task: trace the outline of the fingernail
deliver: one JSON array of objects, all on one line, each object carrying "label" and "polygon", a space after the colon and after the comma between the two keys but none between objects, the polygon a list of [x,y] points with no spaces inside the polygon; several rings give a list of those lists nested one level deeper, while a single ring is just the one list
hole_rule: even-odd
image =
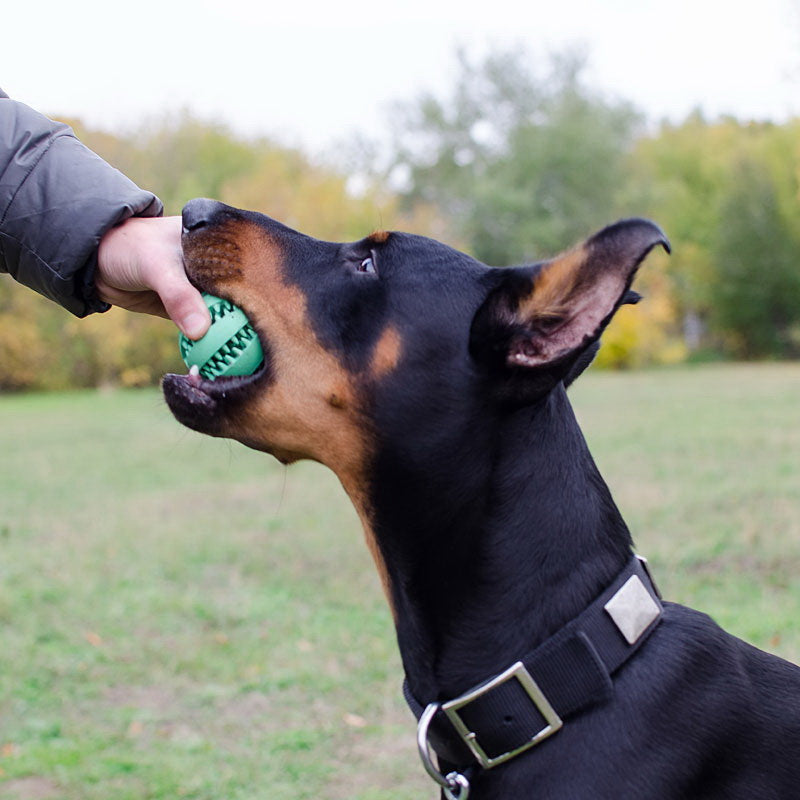
[{"label": "fingernail", "polygon": [[184,333],[190,338],[195,340],[201,338],[204,334],[208,325],[208,318],[198,312],[191,312],[182,320],[181,327]]}]

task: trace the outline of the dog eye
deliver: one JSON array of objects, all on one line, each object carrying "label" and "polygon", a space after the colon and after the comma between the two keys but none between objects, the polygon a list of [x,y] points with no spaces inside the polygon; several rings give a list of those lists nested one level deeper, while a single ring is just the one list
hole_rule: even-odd
[{"label": "dog eye", "polygon": [[358,267],[358,271],[368,273],[376,274],[376,269],[373,256],[371,255],[361,261]]}]

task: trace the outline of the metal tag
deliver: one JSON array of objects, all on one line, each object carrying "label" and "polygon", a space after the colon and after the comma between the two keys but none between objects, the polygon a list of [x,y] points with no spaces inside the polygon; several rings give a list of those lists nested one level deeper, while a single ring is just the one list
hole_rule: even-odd
[{"label": "metal tag", "polygon": [[661,607],[648,591],[640,578],[636,575],[632,575],[606,604],[604,607],[628,643],[632,645],[636,642],[649,626],[661,614]]}]

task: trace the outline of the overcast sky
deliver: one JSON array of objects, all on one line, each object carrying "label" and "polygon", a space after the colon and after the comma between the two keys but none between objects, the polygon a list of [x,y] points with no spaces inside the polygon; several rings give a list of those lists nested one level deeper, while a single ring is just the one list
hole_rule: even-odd
[{"label": "overcast sky", "polygon": [[452,79],[456,46],[474,51],[521,44],[538,57],[573,44],[586,47],[589,57],[588,82],[609,94],[630,99],[654,119],[667,116],[677,120],[698,104],[710,114],[731,113],[744,117],[781,119],[800,111],[800,0],[548,0],[544,2],[493,0],[472,3],[449,0],[408,0],[395,4],[357,0],[254,2],[247,0],[145,0],[124,4],[106,0],[40,0],[30,3],[5,1],[0,8],[0,86],[13,96],[51,114],[79,116],[91,124],[118,129],[169,109],[188,108],[202,116],[223,120],[240,132],[269,134],[316,151],[325,148],[357,131],[376,136],[385,128],[391,101],[410,98],[423,89],[442,90]]}]

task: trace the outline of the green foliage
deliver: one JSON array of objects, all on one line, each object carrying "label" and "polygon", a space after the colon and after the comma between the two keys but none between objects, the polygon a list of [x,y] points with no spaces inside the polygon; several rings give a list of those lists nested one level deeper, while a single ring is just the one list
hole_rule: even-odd
[{"label": "green foliage", "polygon": [[[120,135],[88,129],[78,121],[70,121],[79,137],[109,162],[163,199],[167,213],[178,213],[188,199],[203,195],[262,212],[322,239],[354,240],[377,228],[401,228],[443,239],[490,264],[507,265],[551,256],[620,216],[650,216],[664,228],[674,245],[672,259],[651,258],[636,283],[646,300],[635,308],[622,310],[606,332],[598,363],[605,366],[632,367],[701,357],[774,358],[800,355],[800,119],[779,124],[743,122],[730,117],[708,122],[698,110],[680,124],[666,124],[643,134],[640,116],[630,104],[599,95],[583,81],[583,60],[573,52],[554,57],[546,70],[535,70],[524,50],[494,52],[478,62],[460,54],[455,82],[443,98],[427,94],[396,108],[390,171],[378,180],[374,148],[364,172],[374,178],[362,192],[350,191],[347,172],[272,141],[239,137],[223,125],[179,113],[153,121]],[[170,323],[118,312],[80,321],[4,277],[0,281],[0,391],[108,384],[141,385],[154,383],[164,371],[181,367]]]},{"label": "green foliage", "polygon": [[621,313],[608,330],[598,362],[613,367],[677,361],[698,350],[748,358],[796,356],[800,350],[800,120],[783,124],[747,123],[729,118],[708,122],[698,110],[680,124],[664,124],[650,135],[641,135],[638,115],[629,105],[602,97],[581,82],[582,62],[573,53],[554,58],[546,75],[535,74],[524,51],[498,52],[475,64],[461,55],[457,79],[444,99],[425,94],[396,115],[395,176],[400,176],[405,204],[427,203],[441,210],[454,237],[484,262],[505,265],[552,255],[621,215],[646,215],[660,222],[674,243],[674,255],[667,267],[648,265],[637,285],[644,289],[645,303]]},{"label": "green foliage", "polygon": [[763,165],[751,158],[740,162],[732,172],[730,184],[723,196],[715,246],[713,252],[718,277],[715,301],[710,308],[710,319],[716,330],[725,336],[729,349],[736,355],[745,358],[800,355],[800,263],[798,258],[800,225],[782,217],[777,188]]},{"label": "green foliage", "polygon": [[225,184],[252,169],[263,150],[280,149],[265,140],[249,141],[238,137],[223,125],[197,119],[185,112],[154,121],[120,137],[85,129],[80,122],[70,121],[80,139],[138,184],[156,193],[163,200],[167,214],[177,214],[188,199],[199,196],[220,198]]},{"label": "green foliage", "polygon": [[[605,99],[582,82],[583,60],[574,53],[553,58],[546,74],[536,74],[523,51],[493,53],[477,64],[461,55],[458,75],[449,96],[441,99],[426,94],[397,113],[394,175],[406,178],[402,193],[407,208],[423,203],[438,208],[449,224],[450,235],[485,263],[500,265],[529,262],[557,253],[622,215],[642,215],[641,196],[631,179],[634,169],[631,157],[641,118],[629,104]],[[658,269],[646,272],[642,280],[649,302],[621,313],[607,333],[597,362],[603,366],[629,367],[682,360],[686,351],[676,333],[676,310],[671,283],[662,260]]]},{"label": "green foliage", "polygon": [[553,60],[548,74],[535,75],[522,51],[495,53],[476,65],[461,55],[458,76],[450,95],[443,100],[426,94],[398,116],[396,168],[409,179],[405,197],[409,204],[421,200],[444,210],[457,236],[480,259],[491,264],[505,265],[556,253],[617,214],[623,168],[640,118],[628,103],[609,101],[589,89],[581,82],[582,59],[571,54]]},{"label": "green foliage", "polygon": [[738,358],[795,357],[800,351],[800,124],[796,120],[780,125],[765,123],[745,123],[729,118],[710,123],[696,113],[679,126],[663,125],[656,135],[638,142],[630,191],[639,197],[642,209],[664,224],[674,245],[672,293],[680,315],[697,315],[706,333],[698,344]]}]

